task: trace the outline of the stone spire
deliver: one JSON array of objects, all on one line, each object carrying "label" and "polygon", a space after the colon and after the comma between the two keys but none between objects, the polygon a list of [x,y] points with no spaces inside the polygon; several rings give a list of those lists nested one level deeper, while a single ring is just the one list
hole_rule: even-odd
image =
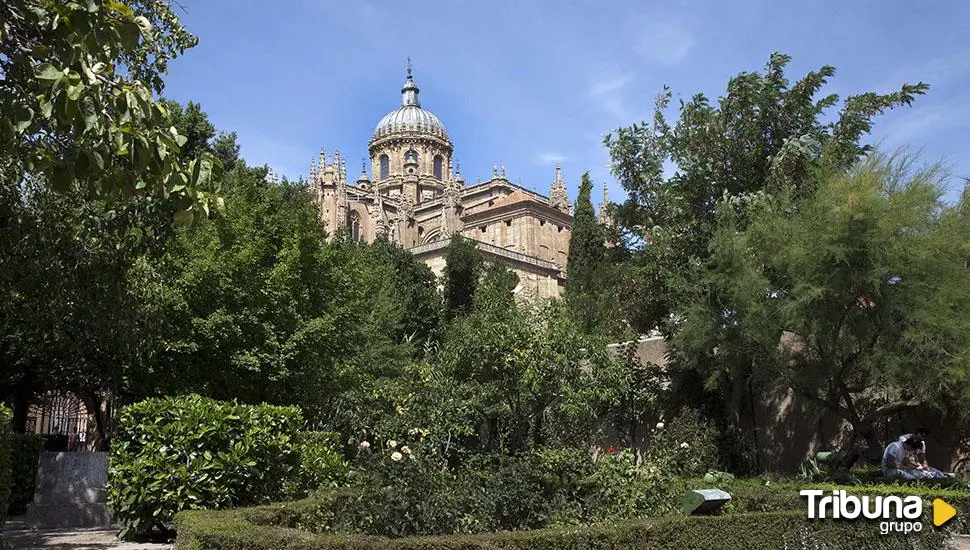
[{"label": "stone spire", "polygon": [[407,77],[406,81],[401,91],[402,93],[402,106],[413,106],[420,107],[420,102],[418,98],[419,90],[412,77],[412,65],[408,57]]},{"label": "stone spire", "polygon": [[562,178],[560,165],[557,162],[555,180],[552,185],[550,191],[549,203],[552,207],[564,212],[568,213],[570,207],[568,197],[567,188],[565,183]]},{"label": "stone spire", "polygon": [[463,188],[465,183],[460,171],[460,161],[456,161],[456,166],[454,178],[454,182]]},{"label": "stone spire", "polygon": [[612,226],[613,222],[612,217],[612,208],[609,201],[607,184],[604,181],[603,186],[603,199],[599,209],[598,217],[598,221],[605,226]]},{"label": "stone spire", "polygon": [[367,175],[366,170],[366,160],[362,160],[362,165],[361,172],[356,182],[357,186],[363,189],[367,189],[370,185],[370,181]]}]

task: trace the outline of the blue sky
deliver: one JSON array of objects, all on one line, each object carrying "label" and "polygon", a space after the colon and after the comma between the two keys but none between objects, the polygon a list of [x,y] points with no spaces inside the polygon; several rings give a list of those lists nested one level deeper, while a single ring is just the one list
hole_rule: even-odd
[{"label": "blue sky", "polygon": [[[970,42],[967,38],[970,4],[964,1],[916,2],[854,0],[801,2],[757,1],[666,2],[468,1],[290,0],[179,0],[182,22],[200,38],[200,44],[172,63],[165,96],[200,102],[218,128],[237,131],[243,155],[250,164],[268,164],[291,179],[307,175],[309,162],[324,146],[329,153],[337,147],[348,161],[349,177],[356,178],[376,121],[399,105],[407,58],[411,56],[423,106],[438,115],[447,127],[466,182],[489,178],[494,163],[504,162],[509,179],[546,194],[559,161],[574,199],[580,175],[588,170],[598,184],[609,183],[611,200],[621,201],[624,193],[610,175],[602,137],[611,130],[649,117],[654,96],[665,83],[683,99],[700,91],[717,98],[731,76],[743,70],[760,70],[775,49],[794,56],[788,72],[792,79],[828,63],[838,69],[826,92],[845,96],[866,91],[889,92],[905,82],[925,81],[932,86],[928,95],[879,119],[870,140],[888,149],[908,145],[929,160],[949,163],[955,176],[970,176]],[[956,197],[963,182],[954,176],[949,197]]]}]

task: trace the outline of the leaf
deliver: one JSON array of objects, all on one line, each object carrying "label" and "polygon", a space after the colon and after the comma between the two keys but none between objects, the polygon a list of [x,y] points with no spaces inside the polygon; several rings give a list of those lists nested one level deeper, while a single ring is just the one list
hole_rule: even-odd
[{"label": "leaf", "polygon": [[53,102],[43,97],[39,99],[40,114],[44,118],[50,118],[53,108]]},{"label": "leaf", "polygon": [[84,98],[82,102],[82,113],[84,124],[84,128],[85,132],[89,131],[97,126],[98,116],[94,100],[90,95]]},{"label": "leaf", "polygon": [[151,24],[147,18],[143,16],[138,16],[133,19],[133,21],[138,27],[141,32],[146,38],[151,36],[152,28]]},{"label": "leaf", "polygon": [[48,81],[56,81],[64,76],[64,71],[59,70],[49,63],[44,63],[37,68],[36,75],[39,80]]},{"label": "leaf", "polygon": [[13,127],[17,133],[23,133],[30,125],[33,120],[34,112],[31,108],[18,103],[13,106],[12,112],[13,120]]}]

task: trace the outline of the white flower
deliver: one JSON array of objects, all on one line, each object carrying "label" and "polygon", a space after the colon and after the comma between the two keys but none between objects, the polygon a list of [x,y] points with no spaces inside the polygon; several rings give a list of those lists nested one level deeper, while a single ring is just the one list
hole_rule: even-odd
[{"label": "white flower", "polygon": [[401,452],[407,455],[410,455],[412,451],[411,450],[408,446],[402,446],[401,448]]},{"label": "white flower", "polygon": [[389,448],[393,448],[397,446],[397,444],[396,440],[389,440],[387,443],[387,444]]},{"label": "white flower", "polygon": [[689,448],[689,444],[687,442],[683,442],[680,444],[680,448],[683,449],[687,449]]},{"label": "white flower", "polygon": [[370,443],[369,442],[365,440],[366,441],[361,441],[359,444],[359,448],[363,449],[367,449],[370,447]]},{"label": "white flower", "polygon": [[411,436],[415,436],[420,434],[420,429],[416,427],[414,427],[408,430],[408,434]]},{"label": "white flower", "polygon": [[663,429],[664,427],[664,423],[662,422],[658,422],[656,425],[656,429]]},{"label": "white flower", "polygon": [[391,459],[396,462],[400,461],[403,459],[403,455],[399,452],[395,451],[390,456]]}]

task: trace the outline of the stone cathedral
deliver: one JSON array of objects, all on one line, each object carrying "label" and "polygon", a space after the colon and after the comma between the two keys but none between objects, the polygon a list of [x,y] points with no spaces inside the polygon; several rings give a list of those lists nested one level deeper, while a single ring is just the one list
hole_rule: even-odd
[{"label": "stone cathedral", "polygon": [[450,237],[457,233],[472,240],[487,261],[504,263],[518,275],[519,283],[514,292],[524,298],[553,298],[561,295],[564,282],[568,247],[573,220],[566,187],[558,164],[548,197],[514,184],[505,178],[505,168],[493,168],[492,179],[469,186],[452,163],[454,148],[444,126],[437,116],[421,106],[418,87],[414,81],[409,66],[402,94],[401,106],[386,115],[379,121],[369,142],[370,178],[365,165],[356,181],[348,181],[345,161],[337,151],[331,158],[321,151],[318,162],[311,161],[309,182],[327,229],[332,232],[345,227],[352,239],[372,242],[381,234],[409,250],[416,259],[423,261],[440,277]]}]

